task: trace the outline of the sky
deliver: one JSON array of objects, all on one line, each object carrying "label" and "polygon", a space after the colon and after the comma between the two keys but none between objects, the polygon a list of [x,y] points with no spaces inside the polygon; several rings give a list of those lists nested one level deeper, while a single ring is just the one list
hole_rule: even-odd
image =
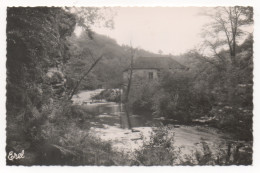
[{"label": "sky", "polygon": [[103,34],[115,39],[120,45],[125,44],[129,45],[131,43],[133,47],[138,47],[156,53],[160,50],[162,50],[163,54],[170,54],[177,55],[185,52],[199,45],[202,41],[200,34],[204,24],[208,22],[208,18],[198,14],[206,8],[198,7],[123,7],[119,8],[113,8],[117,13],[114,19],[114,29],[112,30],[106,28],[96,27],[92,29],[98,33]]},{"label": "sky", "polygon": [[[192,49],[196,48],[201,50],[203,54],[212,55],[212,51],[204,48],[200,49],[204,39],[202,36],[203,29],[205,25],[211,22],[211,19],[201,14],[206,11],[208,12],[213,10],[213,8],[207,7],[111,7],[112,13],[116,14],[113,19],[114,23],[114,29],[104,28],[106,27],[100,27],[100,23],[91,27],[96,32],[107,36],[116,40],[118,44],[132,45],[135,48],[141,48],[154,53],[159,53],[159,51],[164,54],[180,55]],[[249,32],[253,32],[253,27],[243,28]],[[81,30],[80,28],[76,28],[75,32],[78,36]],[[111,12],[110,14],[105,10],[107,18],[111,18]],[[242,42],[246,38],[242,38],[238,41]]]}]

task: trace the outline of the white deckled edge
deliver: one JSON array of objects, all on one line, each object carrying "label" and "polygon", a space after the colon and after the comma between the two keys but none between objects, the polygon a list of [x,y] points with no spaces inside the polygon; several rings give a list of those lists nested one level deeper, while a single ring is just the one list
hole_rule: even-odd
[{"label": "white deckled edge", "polygon": [[[0,5],[0,21],[1,25],[0,30],[0,55],[1,59],[0,66],[0,140],[0,169],[2,173],[17,172],[25,173],[30,172],[36,173],[57,172],[98,172],[102,173],[106,172],[121,173],[121,172],[132,173],[138,172],[147,173],[157,172],[157,173],[169,171],[170,172],[201,172],[211,173],[234,172],[238,173],[249,172],[258,172],[260,167],[260,158],[259,145],[260,147],[259,134],[260,130],[259,126],[260,120],[260,78],[260,46],[259,48],[260,30],[260,7],[259,0],[185,0],[1,0]],[[246,166],[214,167],[180,167],[182,166],[174,167],[119,167],[77,167],[62,167],[58,166],[52,167],[45,166],[25,167],[21,166],[17,167],[9,167],[5,166],[5,142],[6,144],[5,119],[5,104],[6,96],[5,98],[6,74],[5,64],[6,50],[6,7],[9,6],[95,6],[99,7],[104,6],[148,6],[152,7],[159,6],[235,6],[233,5],[250,6],[254,6],[255,21],[254,44],[254,149],[253,166],[244,167]]]}]

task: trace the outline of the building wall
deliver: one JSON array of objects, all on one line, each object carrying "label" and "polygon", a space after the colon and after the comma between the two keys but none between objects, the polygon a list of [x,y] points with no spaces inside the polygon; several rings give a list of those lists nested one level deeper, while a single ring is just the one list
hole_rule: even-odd
[{"label": "building wall", "polygon": [[[143,81],[152,80],[158,80],[158,70],[156,69],[133,69],[132,82],[134,84],[142,83]],[[127,85],[129,76],[130,76],[130,70],[123,72],[124,85]],[[152,79],[151,77],[152,75]]]}]

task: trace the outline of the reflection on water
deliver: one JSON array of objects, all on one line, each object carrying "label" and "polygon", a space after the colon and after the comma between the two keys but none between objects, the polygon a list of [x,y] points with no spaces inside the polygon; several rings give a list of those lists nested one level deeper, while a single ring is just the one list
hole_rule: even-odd
[{"label": "reflection on water", "polygon": [[[88,104],[84,104],[84,107],[86,107],[88,111],[95,115],[95,121],[101,123],[99,124],[115,125],[119,124],[121,128],[128,128],[128,123],[126,114],[124,110],[124,105],[122,104],[111,102],[107,102],[105,103],[98,103]],[[132,127],[142,127],[149,126],[152,120],[151,116],[144,116],[134,115],[130,115],[130,122]]]}]

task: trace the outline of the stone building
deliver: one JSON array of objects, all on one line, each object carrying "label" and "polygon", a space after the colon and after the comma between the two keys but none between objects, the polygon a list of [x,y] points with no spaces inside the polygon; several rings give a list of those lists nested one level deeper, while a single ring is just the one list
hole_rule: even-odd
[{"label": "stone building", "polygon": [[[137,86],[144,82],[154,81],[159,79],[163,70],[177,70],[175,69],[183,70],[187,70],[187,68],[176,61],[170,57],[139,57],[135,59],[134,64],[132,70],[133,71],[132,76],[132,85],[137,85]],[[130,68],[128,68],[124,70],[123,75],[124,86],[127,86],[129,80],[130,74]]]}]

